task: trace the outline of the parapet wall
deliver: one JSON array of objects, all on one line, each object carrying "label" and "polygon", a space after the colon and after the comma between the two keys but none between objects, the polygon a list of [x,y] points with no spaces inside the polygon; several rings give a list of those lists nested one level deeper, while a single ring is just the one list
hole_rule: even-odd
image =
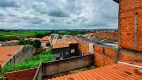
[{"label": "parapet wall", "polygon": [[77,40],[78,42],[78,50],[83,53],[87,55],[89,54],[89,43],[85,41],[81,40]]},{"label": "parapet wall", "polygon": [[[33,68],[33,69],[22,70],[13,72],[9,72],[4,75],[6,78],[6,80],[33,80],[34,78],[34,76],[36,72],[37,68]],[[2,80],[1,78],[0,80]]]},{"label": "parapet wall", "polygon": [[100,67],[108,65],[115,64],[117,61],[117,49],[109,48],[101,46],[95,45],[94,46],[94,65],[96,65],[96,67]]},{"label": "parapet wall", "polygon": [[16,54],[12,56],[12,58],[7,61],[2,67],[6,65],[13,64],[17,64],[21,62],[22,61],[23,61],[28,58],[32,56],[33,54],[33,49],[35,49],[31,46],[25,45],[26,46],[22,46],[22,48],[15,53]]},{"label": "parapet wall", "polygon": [[140,52],[138,52],[126,49],[121,49],[120,52],[120,61],[123,62],[129,63],[132,64],[138,63],[142,63],[142,53]]},{"label": "parapet wall", "polygon": [[74,70],[84,68],[88,66],[92,66],[91,65],[92,62],[90,61],[94,60],[90,57],[93,55],[87,55],[85,56],[77,57],[63,60],[55,61],[54,62],[42,63],[37,73],[38,73],[35,79],[38,80],[42,78],[43,77],[50,77],[55,75],[58,74]]}]

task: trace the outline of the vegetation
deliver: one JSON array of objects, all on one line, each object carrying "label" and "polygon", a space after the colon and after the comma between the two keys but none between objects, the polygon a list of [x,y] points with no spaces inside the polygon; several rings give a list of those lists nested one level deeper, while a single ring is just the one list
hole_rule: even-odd
[{"label": "vegetation", "polygon": [[33,41],[33,44],[32,44],[36,49],[40,48],[41,44],[42,43],[38,40]]},{"label": "vegetation", "polygon": [[34,68],[39,66],[40,62],[45,62],[54,61],[55,59],[51,53],[51,49],[48,49],[48,51],[44,53],[33,56],[26,60],[18,64],[7,65],[2,69],[2,73],[0,73],[0,76],[3,76],[5,74],[3,73],[10,72],[20,70],[29,69],[30,68]]},{"label": "vegetation", "polygon": [[18,44],[21,45],[31,45],[37,49],[40,48],[41,42],[38,40],[33,41],[27,40],[19,40]]},{"label": "vegetation", "polygon": [[18,40],[31,37],[41,38],[45,36],[48,36],[54,33],[62,35],[73,35],[82,34],[85,32],[81,31],[77,31],[73,30],[75,31],[68,30],[64,30],[60,31],[56,30],[44,31],[23,31],[17,30],[19,31],[0,31],[0,41],[14,40]]}]

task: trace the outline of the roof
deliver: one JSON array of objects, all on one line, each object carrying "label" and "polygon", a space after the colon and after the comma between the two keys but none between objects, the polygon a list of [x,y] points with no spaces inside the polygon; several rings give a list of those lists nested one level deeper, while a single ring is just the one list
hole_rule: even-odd
[{"label": "roof", "polygon": [[58,48],[62,48],[69,47],[70,44],[77,44],[78,43],[75,38],[68,38],[66,39],[61,39],[53,40],[52,43],[52,47],[53,49]]},{"label": "roof", "polygon": [[91,37],[95,37],[97,35],[94,33],[90,33],[86,36]]},{"label": "roof", "polygon": [[50,79],[53,80],[141,80],[142,78],[142,76],[138,74],[135,72],[138,68],[123,64],[116,64],[112,65],[103,67],[90,70],[80,72],[72,74],[70,74],[54,78]]},{"label": "roof", "polygon": [[2,65],[14,55],[22,46],[1,46],[0,49],[0,65]]},{"label": "roof", "polygon": [[112,0],[114,1],[118,3],[119,3],[119,0]]},{"label": "roof", "polygon": [[35,40],[41,40],[38,38],[28,38],[28,40],[34,41]]},{"label": "roof", "polygon": [[46,36],[42,38],[41,41],[49,41],[50,40],[50,36]]},{"label": "roof", "polygon": [[18,43],[17,42],[19,41],[17,40],[10,40],[10,42]]}]

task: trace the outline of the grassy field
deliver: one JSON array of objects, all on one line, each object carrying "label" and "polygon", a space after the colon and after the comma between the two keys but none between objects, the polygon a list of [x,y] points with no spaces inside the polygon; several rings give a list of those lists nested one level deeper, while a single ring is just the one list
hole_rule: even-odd
[{"label": "grassy field", "polygon": [[0,72],[0,77],[1,77],[7,72],[13,72],[14,71],[27,69],[31,68],[35,68],[39,66],[40,62],[47,62],[56,60],[54,56],[53,58],[53,55],[51,53],[51,49],[48,49],[48,51],[44,53],[34,56],[33,56],[26,60],[18,64],[8,65],[4,66],[4,69],[3,67],[1,74]]},{"label": "grassy field", "polygon": [[11,36],[24,37],[32,36],[39,33],[46,33],[43,31],[7,31],[9,32],[0,31],[0,35],[3,36]]}]

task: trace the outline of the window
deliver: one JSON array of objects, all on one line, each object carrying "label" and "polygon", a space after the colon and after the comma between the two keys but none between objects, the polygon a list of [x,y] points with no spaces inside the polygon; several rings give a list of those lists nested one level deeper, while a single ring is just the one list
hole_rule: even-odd
[{"label": "window", "polygon": [[71,53],[75,53],[75,49],[71,49]]}]

